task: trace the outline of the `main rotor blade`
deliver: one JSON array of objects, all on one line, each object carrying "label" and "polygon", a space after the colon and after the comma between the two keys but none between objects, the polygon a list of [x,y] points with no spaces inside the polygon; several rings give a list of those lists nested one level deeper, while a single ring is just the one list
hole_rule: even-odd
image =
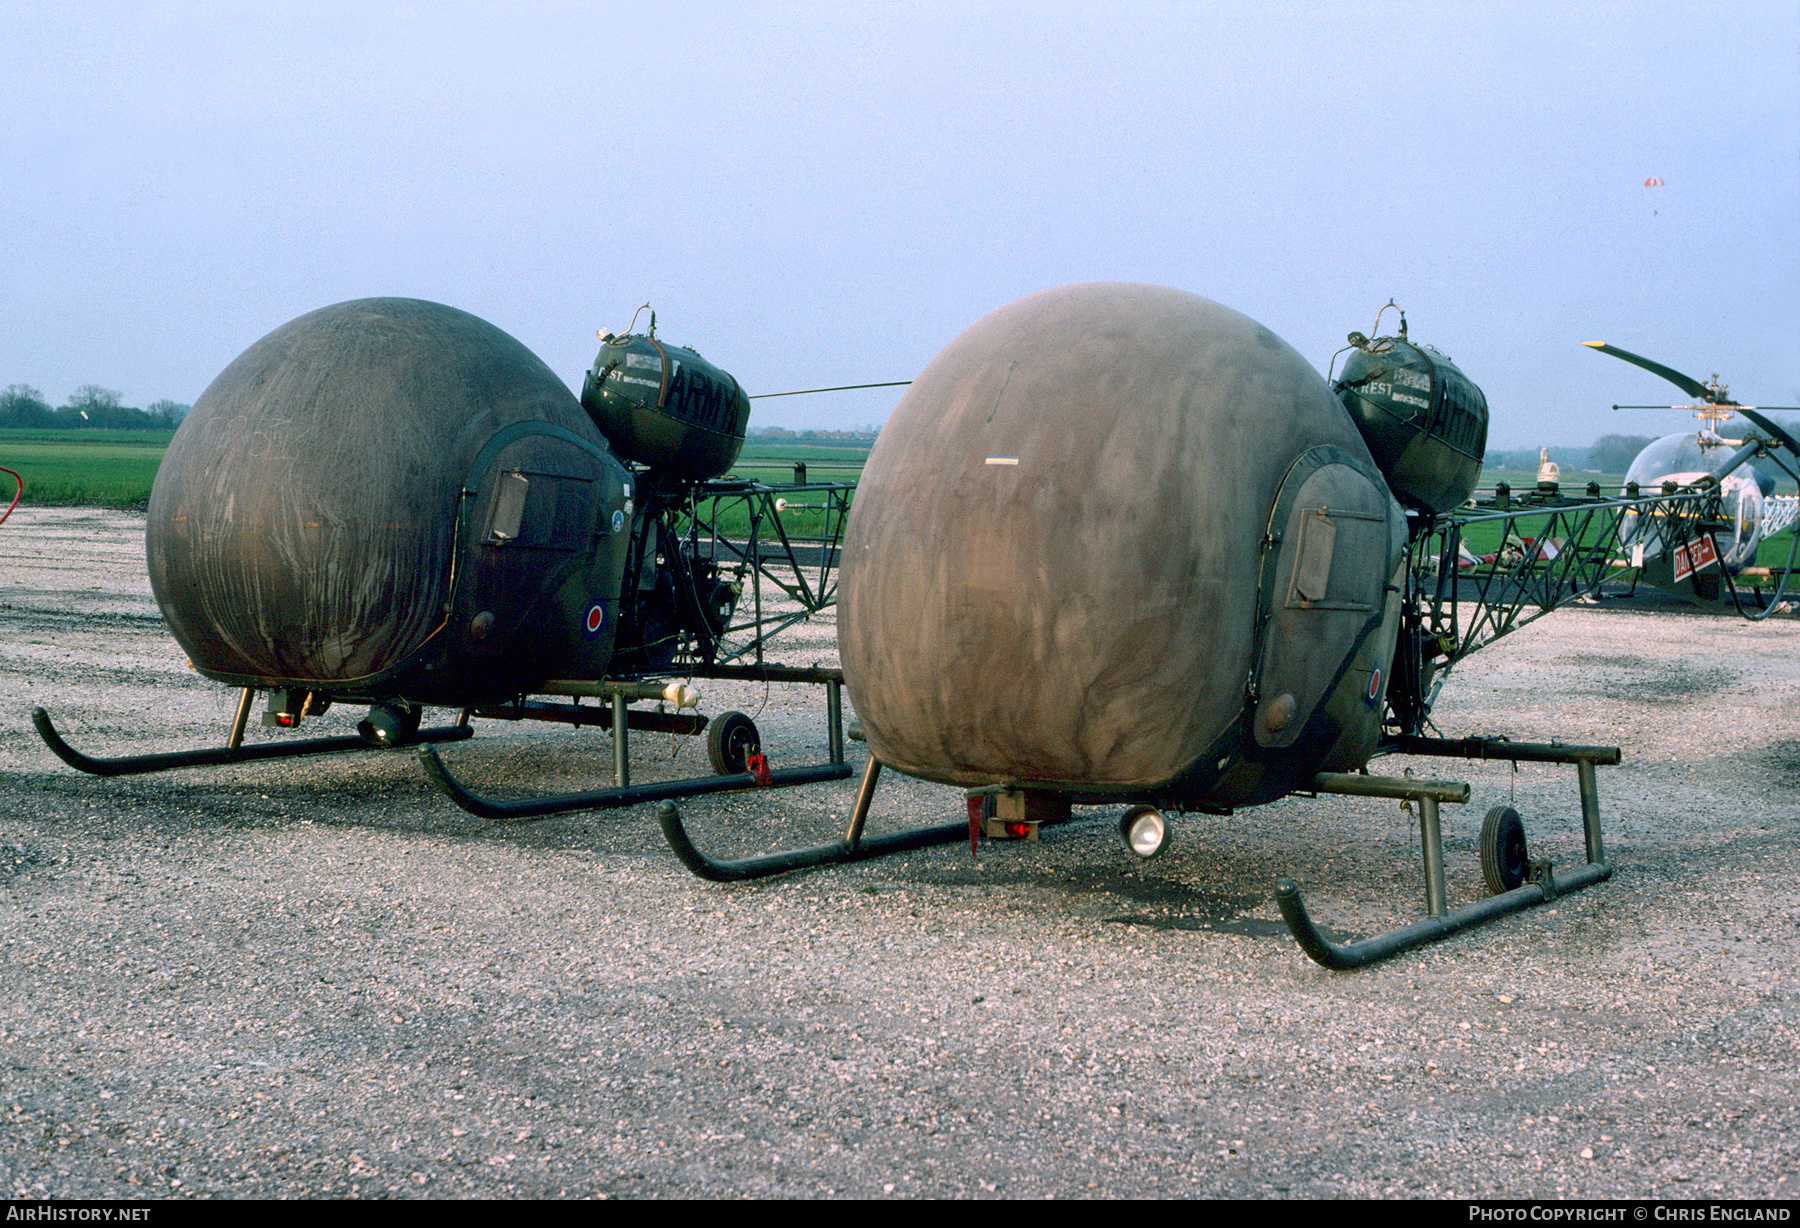
[{"label": "main rotor blade", "polygon": [[1584,345],[1643,368],[1669,381],[1690,395],[1701,398],[1710,403],[1714,403],[1716,394],[1705,385],[1669,367],[1638,355],[1601,342],[1585,342]]},{"label": "main rotor blade", "polygon": [[912,380],[840,386],[759,394],[751,394],[749,399],[757,399],[838,391],[892,387],[909,385]]}]

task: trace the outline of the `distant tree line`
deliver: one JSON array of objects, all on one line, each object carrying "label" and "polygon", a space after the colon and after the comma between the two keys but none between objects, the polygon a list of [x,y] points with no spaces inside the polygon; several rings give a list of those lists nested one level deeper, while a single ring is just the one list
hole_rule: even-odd
[{"label": "distant tree line", "polygon": [[749,438],[764,441],[814,443],[827,446],[836,445],[840,446],[871,443],[878,436],[878,427],[865,425],[855,430],[806,430],[798,432],[775,426],[752,428],[746,432]]},{"label": "distant tree line", "polygon": [[[1590,447],[1549,447],[1549,459],[1567,472],[1591,471],[1613,474],[1624,473],[1641,450],[1653,441],[1652,437],[1610,434],[1601,437]],[[1485,457],[1485,467],[1535,470],[1541,462],[1539,448],[1524,449],[1490,450]]]},{"label": "distant tree line", "polygon": [[144,408],[123,406],[120,392],[90,384],[79,387],[64,406],[52,408],[37,389],[25,384],[13,384],[0,391],[0,428],[149,430],[170,429],[178,425],[191,407],[171,400],[159,400]]}]

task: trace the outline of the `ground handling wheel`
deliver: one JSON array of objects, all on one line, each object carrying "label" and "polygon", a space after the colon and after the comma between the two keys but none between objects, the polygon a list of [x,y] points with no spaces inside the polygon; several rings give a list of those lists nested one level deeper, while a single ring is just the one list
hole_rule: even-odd
[{"label": "ground handling wheel", "polygon": [[728,711],[711,720],[708,725],[707,740],[709,760],[715,772],[722,775],[740,774],[751,771],[749,756],[760,754],[760,734],[750,717],[739,711]]},{"label": "ground handling wheel", "polygon": [[1509,806],[1497,806],[1487,811],[1480,834],[1479,843],[1484,880],[1491,893],[1497,895],[1518,888],[1526,881],[1529,865],[1525,832],[1522,821],[1516,810]]}]

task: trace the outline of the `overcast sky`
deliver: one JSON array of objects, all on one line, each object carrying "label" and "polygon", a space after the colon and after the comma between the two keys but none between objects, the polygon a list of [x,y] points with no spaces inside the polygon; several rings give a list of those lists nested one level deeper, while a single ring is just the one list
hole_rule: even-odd
[{"label": "overcast sky", "polygon": [[[240,350],[290,318],[333,302],[379,294],[429,298],[473,312],[515,335],[577,388],[602,327],[623,328],[640,302],[655,304],[661,338],[698,349],[754,392],[909,378],[964,326],[1013,298],[1065,282],[1121,278],[1170,285],[1214,298],[1267,324],[1319,367],[1392,296],[1405,308],[1413,337],[1446,351],[1489,394],[1495,447],[1583,444],[1604,433],[1682,430],[1681,414],[1610,413],[1610,404],[1683,400],[1672,386],[1578,344],[1603,339],[1703,378],[1718,370],[1747,404],[1800,405],[1800,4],[1524,2],[863,5],[691,4],[0,3],[0,383],[34,384],[56,405],[85,382],[118,389],[127,404],[192,400]],[[848,427],[882,421],[900,390],[759,402],[753,425]]]}]

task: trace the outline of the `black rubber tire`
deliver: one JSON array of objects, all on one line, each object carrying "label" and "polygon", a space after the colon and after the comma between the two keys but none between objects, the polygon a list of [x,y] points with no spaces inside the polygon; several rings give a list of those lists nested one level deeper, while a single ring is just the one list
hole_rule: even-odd
[{"label": "black rubber tire", "polygon": [[741,774],[749,771],[748,756],[760,753],[760,734],[750,717],[739,711],[728,711],[709,721],[707,733],[708,756],[713,770],[720,775]]},{"label": "black rubber tire", "polygon": [[1479,844],[1484,880],[1491,893],[1497,895],[1515,889],[1524,884],[1528,876],[1529,862],[1524,826],[1518,812],[1510,806],[1495,806],[1486,813],[1480,835]]}]

